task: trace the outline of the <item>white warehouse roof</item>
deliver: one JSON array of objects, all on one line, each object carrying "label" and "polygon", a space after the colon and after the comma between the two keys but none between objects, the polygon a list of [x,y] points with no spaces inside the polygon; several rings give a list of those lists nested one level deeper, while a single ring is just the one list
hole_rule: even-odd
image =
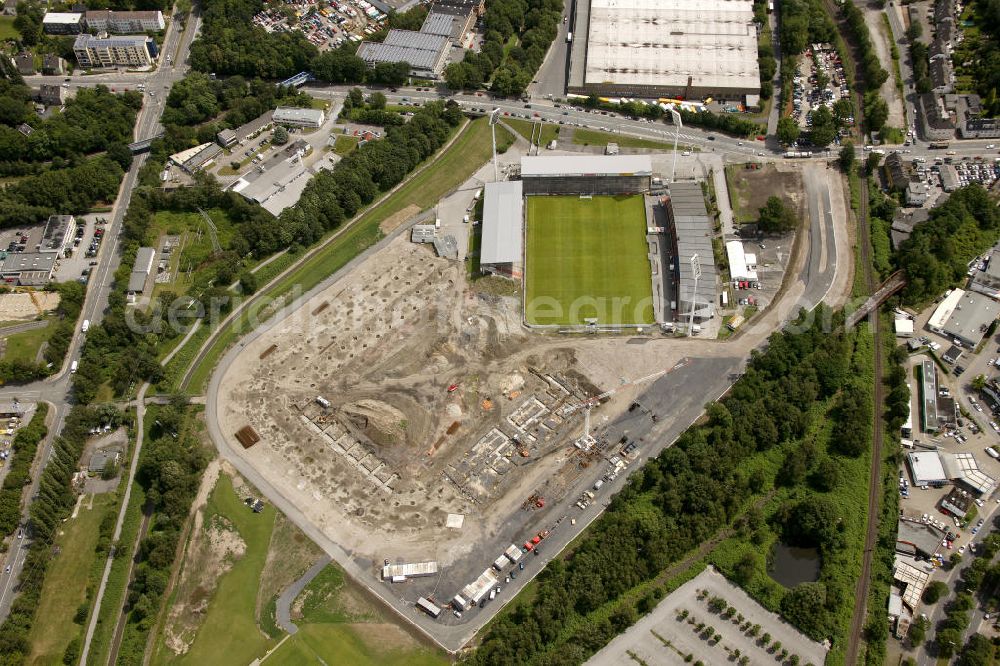
[{"label": "white warehouse roof", "polygon": [[751,0],[710,0],[699,2],[684,0],[591,0],[587,41],[585,83],[593,85],[611,82],[620,85],[686,87],[690,81],[695,88],[759,90],[757,35]]},{"label": "white warehouse roof", "polygon": [[272,114],[272,119],[276,123],[306,124],[316,126],[322,125],[325,117],[324,111],[320,109],[315,109],[291,107],[277,107]]},{"label": "white warehouse roof", "polygon": [[434,561],[426,562],[389,565],[384,566],[382,575],[383,579],[390,579],[398,576],[409,577],[414,577],[432,575],[438,573],[438,563]]},{"label": "white warehouse roof", "polygon": [[652,167],[651,158],[647,155],[570,155],[566,156],[534,156],[521,158],[521,177],[543,176],[581,176],[585,175],[596,176],[652,175]]},{"label": "white warehouse roof", "polygon": [[485,184],[480,264],[520,263],[522,259],[523,239],[523,194],[521,180]]},{"label": "white warehouse roof", "polygon": [[752,264],[749,259],[751,257],[745,253],[742,241],[736,240],[726,242],[726,247],[729,264],[731,278],[735,280],[757,280],[757,271],[748,267]]},{"label": "white warehouse roof", "polygon": [[937,452],[929,451],[908,453],[908,459],[913,477],[914,485],[919,486],[924,485],[945,483],[949,480],[940,456]]}]

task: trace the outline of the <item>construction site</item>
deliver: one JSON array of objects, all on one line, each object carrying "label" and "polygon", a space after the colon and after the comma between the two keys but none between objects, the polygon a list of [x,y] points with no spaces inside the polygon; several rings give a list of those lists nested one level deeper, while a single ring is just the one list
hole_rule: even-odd
[{"label": "construction site", "polygon": [[[469,288],[463,264],[439,258],[426,248],[398,240],[244,348],[223,379],[219,403],[220,425],[255,469],[291,499],[312,522],[377,575],[386,559],[399,563],[433,561],[442,567],[469,554],[478,539],[490,539],[506,521],[529,522],[549,504],[565,498],[585,471],[599,467],[614,476],[639,452],[635,444],[592,437],[590,422],[603,418],[603,402],[611,400],[624,412],[637,389],[687,362],[653,344],[641,353],[637,344],[623,354],[610,347],[625,347],[625,340],[570,340],[530,335],[520,325],[516,298],[478,294]],[[650,362],[657,358],[667,365],[651,373]],[[600,356],[589,369],[586,357]],[[623,376],[634,370],[633,382]]]}]

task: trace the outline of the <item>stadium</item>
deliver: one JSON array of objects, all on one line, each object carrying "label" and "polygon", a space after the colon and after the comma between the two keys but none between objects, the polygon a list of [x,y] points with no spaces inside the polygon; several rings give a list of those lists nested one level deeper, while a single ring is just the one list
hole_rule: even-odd
[{"label": "stadium", "polygon": [[485,184],[480,250],[481,272],[523,281],[523,324],[538,328],[574,328],[597,327],[610,330],[671,323],[682,317],[699,323],[714,317],[717,281],[711,242],[712,224],[698,183],[673,183],[669,195],[650,196],[653,173],[650,156],[575,156],[529,156],[521,159],[520,180]]}]

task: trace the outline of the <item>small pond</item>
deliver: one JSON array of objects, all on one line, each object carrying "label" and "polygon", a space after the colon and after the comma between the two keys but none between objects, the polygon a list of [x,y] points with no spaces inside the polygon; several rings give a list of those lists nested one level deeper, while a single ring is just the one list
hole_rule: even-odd
[{"label": "small pond", "polygon": [[772,550],[772,563],[768,572],[773,579],[788,588],[792,588],[803,582],[815,582],[819,577],[821,561],[818,549],[793,547],[778,542]]}]

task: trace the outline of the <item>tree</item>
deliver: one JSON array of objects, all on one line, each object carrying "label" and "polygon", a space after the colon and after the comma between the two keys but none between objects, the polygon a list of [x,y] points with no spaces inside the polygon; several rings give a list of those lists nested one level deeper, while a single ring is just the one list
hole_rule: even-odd
[{"label": "tree", "polygon": [[929,622],[922,618],[918,618],[912,623],[908,632],[907,638],[911,647],[915,647],[923,643],[926,637],[926,630]]},{"label": "tree", "polygon": [[776,131],[779,142],[786,146],[793,144],[800,137],[800,129],[798,123],[793,119],[789,117],[782,117],[778,122]]},{"label": "tree", "polygon": [[289,135],[287,129],[282,126],[277,126],[274,131],[272,138],[272,142],[276,145],[283,145],[287,143],[289,139]]},{"label": "tree", "polygon": [[874,151],[868,155],[865,162],[865,173],[868,175],[874,174],[879,165],[881,157]]},{"label": "tree", "polygon": [[368,108],[376,110],[385,110],[387,100],[384,94],[380,92],[374,92],[369,95],[368,102]]},{"label": "tree", "polygon": [[820,106],[811,112],[811,116],[812,124],[810,134],[810,141],[818,147],[824,148],[833,142],[837,134],[837,129],[830,109],[825,106]]},{"label": "tree", "polygon": [[913,21],[907,29],[905,34],[908,40],[913,41],[918,40],[923,34],[923,30],[921,22]]},{"label": "tree", "polygon": [[758,228],[765,233],[785,233],[797,227],[798,221],[794,211],[785,205],[782,199],[776,196],[770,196],[763,207],[759,210]]},{"label": "tree", "polygon": [[239,161],[231,161],[230,164],[230,169],[233,171],[239,171],[243,164]]},{"label": "tree", "polygon": [[854,144],[850,142],[844,142],[839,153],[838,164],[842,171],[846,174],[851,172],[855,164],[856,157]]},{"label": "tree", "polygon": [[964,646],[956,662],[956,666],[983,666],[993,663],[994,649],[990,640],[981,634],[976,633],[971,636],[968,643]]},{"label": "tree", "polygon": [[781,600],[781,610],[782,616],[805,633],[815,639],[820,640],[827,631],[828,623],[828,612],[826,608],[826,586],[821,583],[802,583],[786,594]]},{"label": "tree", "polygon": [[922,598],[925,603],[931,604],[935,603],[944,595],[948,592],[948,587],[943,581],[934,581],[925,587]]},{"label": "tree", "polygon": [[249,271],[245,271],[240,274],[240,287],[243,294],[248,295],[253,293],[257,290],[258,286],[256,275]]},{"label": "tree", "polygon": [[14,28],[19,32],[21,41],[25,46],[34,46],[40,41],[42,34],[42,21],[44,14],[44,10],[35,2],[22,1],[17,3],[16,8],[16,16],[13,22]]},{"label": "tree", "polygon": [[985,374],[980,374],[973,378],[971,385],[977,391],[981,391],[985,388],[987,380]]}]

